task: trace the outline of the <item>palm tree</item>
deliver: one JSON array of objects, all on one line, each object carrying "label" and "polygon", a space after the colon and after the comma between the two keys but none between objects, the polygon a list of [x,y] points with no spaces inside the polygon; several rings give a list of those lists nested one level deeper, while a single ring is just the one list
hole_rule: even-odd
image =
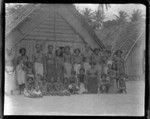
[{"label": "palm tree", "polygon": [[131,22],[139,21],[142,20],[143,14],[142,16],[142,11],[139,9],[135,10],[135,8],[132,14],[130,20],[131,18]]},{"label": "palm tree", "polygon": [[93,12],[90,8],[86,8],[80,12],[82,13],[82,14],[88,23],[91,23],[92,22],[92,18]]},{"label": "palm tree", "polygon": [[119,11],[119,15],[117,16],[116,14],[117,19],[115,20],[119,23],[117,24],[123,24],[127,22],[127,20],[128,14],[124,11],[120,10],[122,11]]},{"label": "palm tree", "polygon": [[105,11],[104,7],[105,8],[106,8],[107,11],[111,6],[109,5],[111,4],[99,4],[98,6],[98,10],[102,12],[103,15]]},{"label": "palm tree", "polygon": [[93,19],[93,25],[92,23],[94,30],[95,28],[98,29],[102,26],[103,21],[105,17],[105,15],[101,12],[103,11],[98,10],[94,12]]},{"label": "palm tree", "polygon": [[94,28],[98,29],[102,27],[103,22],[105,18],[105,9],[104,9],[105,7],[107,11],[109,7],[110,9],[110,5],[108,4],[100,4],[99,3],[98,8],[94,13],[93,18],[93,28],[96,29]]}]

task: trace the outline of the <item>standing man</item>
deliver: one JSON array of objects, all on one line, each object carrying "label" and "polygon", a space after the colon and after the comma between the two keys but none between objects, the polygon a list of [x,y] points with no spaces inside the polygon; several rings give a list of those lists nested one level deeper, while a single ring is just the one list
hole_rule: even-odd
[{"label": "standing man", "polygon": [[34,68],[35,73],[36,77],[38,74],[42,76],[43,79],[44,71],[44,64],[43,66],[44,62],[44,56],[42,52],[42,45],[40,44],[36,44],[35,49],[36,47],[36,51],[34,55],[33,54]]},{"label": "standing man", "polygon": [[120,74],[123,74],[121,73],[125,74],[125,62],[123,58],[122,57],[122,53],[124,53],[120,50],[117,50],[115,53],[115,57],[113,59],[114,64],[115,62],[117,72],[116,73],[117,81],[116,79],[117,83],[117,87],[118,85],[118,83]]},{"label": "standing man", "polygon": [[90,63],[91,63],[92,58],[91,57],[92,53],[89,46],[87,45],[85,45],[85,51],[83,55],[84,55],[84,56],[83,60],[84,58],[84,63],[83,63],[85,71],[86,74],[88,69],[89,70],[91,67]]}]

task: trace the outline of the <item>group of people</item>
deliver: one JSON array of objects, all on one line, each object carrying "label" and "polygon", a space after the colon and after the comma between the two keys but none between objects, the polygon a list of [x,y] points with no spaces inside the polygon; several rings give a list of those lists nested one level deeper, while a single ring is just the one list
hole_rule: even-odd
[{"label": "group of people", "polygon": [[19,51],[19,55],[15,62],[15,68],[17,83],[19,87],[19,94],[23,93],[26,97],[41,97],[44,95],[69,95],[73,94],[94,93],[127,93],[126,90],[125,80],[127,77],[125,73],[125,63],[122,57],[122,51],[118,50],[114,53],[110,50],[103,50],[96,48],[93,50],[87,45],[85,45],[85,51],[83,52],[78,48],[73,50],[72,53],[69,46],[67,46],[54,50],[53,45],[48,45],[46,54],[43,53],[43,49],[41,44],[36,44],[35,48],[36,50],[31,59],[26,55],[26,49],[22,47]]}]

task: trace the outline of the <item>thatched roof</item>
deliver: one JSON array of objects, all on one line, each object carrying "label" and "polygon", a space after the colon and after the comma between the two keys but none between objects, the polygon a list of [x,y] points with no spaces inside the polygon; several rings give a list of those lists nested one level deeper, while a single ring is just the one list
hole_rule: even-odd
[{"label": "thatched roof", "polygon": [[[102,43],[93,30],[86,22],[81,14],[77,11],[73,5],[69,4],[68,5],[64,4],[55,4],[59,6],[55,7],[57,8],[57,12],[65,19],[68,24],[70,24],[75,31],[77,33],[82,37],[82,41],[83,40],[90,45],[94,45],[90,43],[92,39],[92,42],[96,42],[94,44],[103,49],[104,48],[105,48],[104,44]],[[44,11],[43,9],[39,11],[39,16],[38,16],[36,18],[36,23],[37,21],[36,25],[35,22],[31,23],[30,24],[30,19],[27,19],[33,16],[37,16],[34,14],[35,15],[32,15],[34,11],[38,11],[43,6],[44,8],[44,5],[48,7],[49,8],[50,6],[48,5],[54,6],[50,4],[41,4],[43,5],[35,4],[30,4],[25,6],[24,6],[23,10],[18,11],[18,13],[11,15],[7,15],[6,20],[6,37],[11,36],[13,35],[13,36],[15,40],[15,36],[13,34],[16,34],[16,36],[18,35],[18,39],[21,39],[24,37],[21,32],[14,31],[18,26],[24,22],[22,21],[26,21],[29,23],[27,24],[26,22],[26,27],[28,28],[24,28],[23,34],[27,34],[26,33],[31,31],[28,30],[32,29],[38,25],[42,20],[40,19],[44,19],[44,14],[48,14],[46,13],[41,13]],[[17,37],[15,42],[20,42],[18,41],[17,41]],[[13,30],[14,32],[12,35]],[[39,17],[39,19],[37,18]]]},{"label": "thatched roof", "polygon": [[138,41],[136,40],[141,40],[145,34],[144,31],[145,33],[145,22],[136,22],[134,23],[129,23],[122,25],[115,25],[113,26],[108,28],[104,27],[101,30],[97,31],[96,32],[97,35],[102,41],[105,45],[105,46],[110,45],[112,45],[113,49],[114,50],[115,50],[119,49],[123,51],[123,55],[125,59],[126,58],[131,49],[135,44]]}]

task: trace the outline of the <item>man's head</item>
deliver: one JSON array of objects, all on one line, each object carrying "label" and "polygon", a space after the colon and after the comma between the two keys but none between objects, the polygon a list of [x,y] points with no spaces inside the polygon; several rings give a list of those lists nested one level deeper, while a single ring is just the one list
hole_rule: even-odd
[{"label": "man's head", "polygon": [[37,52],[43,51],[42,50],[42,45],[37,43],[35,46]]},{"label": "man's head", "polygon": [[74,50],[75,55],[79,55],[80,51],[81,52],[79,48],[78,48]]},{"label": "man's head", "polygon": [[19,52],[21,55],[25,55],[26,53],[26,49],[24,48],[20,48]]},{"label": "man's head", "polygon": [[52,52],[53,50],[53,45],[48,45],[48,47],[47,47],[49,52]]},{"label": "man's head", "polygon": [[80,68],[80,72],[79,70],[80,74],[85,74],[85,69],[84,68]]},{"label": "man's head", "polygon": [[121,56],[123,52],[121,50],[117,50],[115,53],[115,54],[117,57],[121,57]]},{"label": "man's head", "polygon": [[71,47],[67,46],[65,48],[64,47],[65,53],[69,53],[70,52],[70,48]]}]

